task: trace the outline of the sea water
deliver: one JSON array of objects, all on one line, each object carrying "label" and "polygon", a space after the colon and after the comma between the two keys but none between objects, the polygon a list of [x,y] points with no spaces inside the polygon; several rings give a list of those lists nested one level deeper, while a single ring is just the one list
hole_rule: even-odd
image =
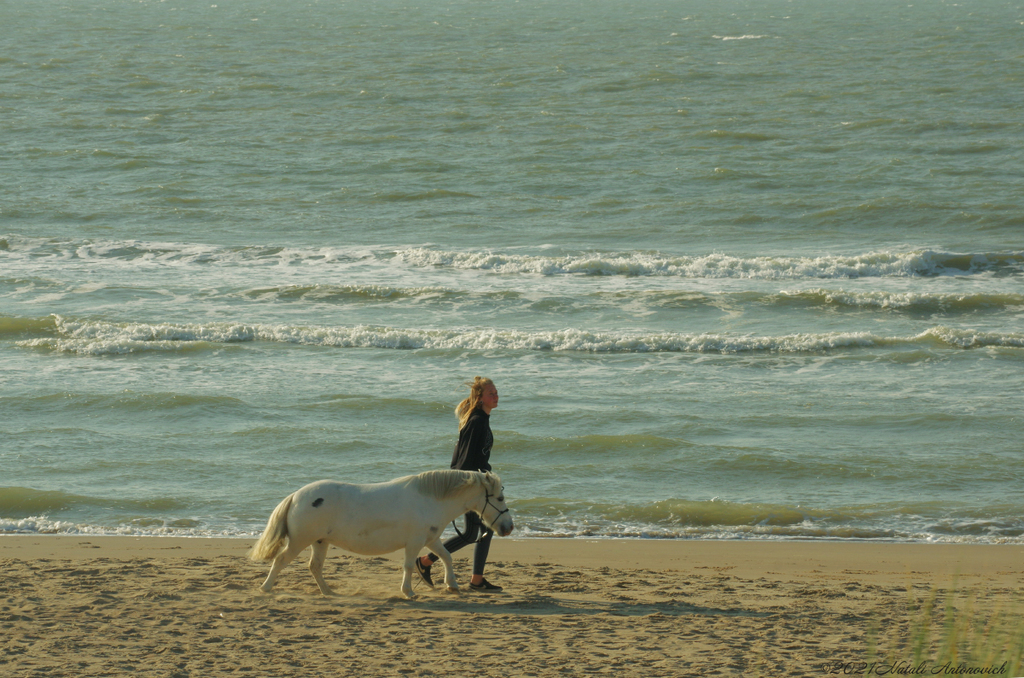
[{"label": "sea water", "polygon": [[1024,347],[1024,9],[1017,1],[768,0],[498,1],[41,0],[0,3],[0,532],[252,536],[283,496],[318,478],[371,483],[448,465],[458,430],[454,409],[475,374],[494,378],[502,399],[492,415],[494,470],[501,475],[521,537],[789,538],[1024,543],[1022,383]]}]

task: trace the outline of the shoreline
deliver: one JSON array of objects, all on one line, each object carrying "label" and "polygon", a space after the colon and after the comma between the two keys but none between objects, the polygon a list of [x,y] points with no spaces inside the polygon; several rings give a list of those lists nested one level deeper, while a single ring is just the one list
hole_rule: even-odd
[{"label": "shoreline", "polygon": [[[1024,544],[940,544],[827,540],[701,540],[561,538],[508,538],[494,539],[489,560],[517,562],[530,565],[548,561],[569,566],[594,567],[638,567],[661,570],[680,570],[711,567],[727,568],[747,576],[784,576],[852,573],[875,578],[905,574],[916,580],[940,577],[981,577],[1024,585]],[[256,538],[218,537],[0,534],[0,558],[22,559],[47,558],[76,560],[101,557],[118,559],[209,556],[234,556],[243,558]],[[358,560],[367,557],[332,548],[327,558],[342,555]],[[375,557],[401,563],[402,551]],[[468,550],[455,555],[456,564],[468,558]]]},{"label": "shoreline", "polygon": [[[358,675],[367,677],[468,675],[557,677],[615,675],[674,678],[687,675],[781,676],[864,675],[867,661],[908,662],[915,657],[910,644],[923,615],[951,610],[973,623],[1008,613],[1016,630],[1024,614],[1024,546],[773,541],[718,541],[500,538],[493,541],[486,576],[506,591],[490,596],[468,591],[471,548],[455,553],[455,570],[463,591],[460,596],[414,581],[415,600],[400,596],[402,552],[370,558],[330,549],[323,574],[338,595],[322,597],[306,567],[307,552],[285,569],[272,593],[258,590],[270,567],[245,557],[255,538],[164,537],[0,534],[0,673],[14,677],[104,675],[190,678]],[[942,637],[928,637],[923,657],[932,669],[942,667]],[[961,655],[969,667],[984,668],[1015,660],[998,649],[989,663]]]}]

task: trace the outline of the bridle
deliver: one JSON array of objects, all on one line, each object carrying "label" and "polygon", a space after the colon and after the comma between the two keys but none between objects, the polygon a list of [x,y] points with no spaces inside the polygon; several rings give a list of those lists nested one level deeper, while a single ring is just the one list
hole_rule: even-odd
[{"label": "bridle", "polygon": [[[498,495],[491,494],[485,487],[485,504],[484,511],[489,506],[495,509],[497,513],[493,522],[497,521],[500,517],[506,513],[510,512],[510,510],[507,506],[504,510],[500,510],[495,504],[491,503],[491,498]],[[504,487],[502,487],[501,491],[503,494]]]},{"label": "bridle", "polygon": [[[503,515],[511,510],[507,507],[503,510],[491,502],[491,498],[499,496],[491,493],[485,486],[485,505],[483,510],[480,515],[483,517],[483,513],[488,506],[496,510],[497,514],[491,524],[495,522]],[[482,529],[474,543],[481,541],[484,537],[486,532],[493,532],[493,530],[485,525],[481,525]],[[463,533],[458,527],[454,519],[451,524],[459,537],[463,537]],[[503,486],[500,491],[503,492],[504,488]]]}]

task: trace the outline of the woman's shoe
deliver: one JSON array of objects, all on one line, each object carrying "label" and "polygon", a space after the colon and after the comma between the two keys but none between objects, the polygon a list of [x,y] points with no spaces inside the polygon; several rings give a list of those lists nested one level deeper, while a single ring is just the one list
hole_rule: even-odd
[{"label": "woman's shoe", "polygon": [[493,593],[502,591],[503,587],[492,584],[485,579],[483,579],[480,584],[476,584],[470,583],[470,589],[474,591],[483,592],[489,592]]},{"label": "woman's shoe", "polygon": [[421,559],[417,558],[415,564],[415,568],[424,582],[432,589],[435,587],[431,576],[431,566],[424,566]]}]

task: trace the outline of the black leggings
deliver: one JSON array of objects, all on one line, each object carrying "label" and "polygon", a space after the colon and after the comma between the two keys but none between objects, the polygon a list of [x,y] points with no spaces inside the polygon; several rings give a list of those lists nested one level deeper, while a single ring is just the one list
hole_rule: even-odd
[{"label": "black leggings", "polygon": [[[473,575],[483,575],[493,532],[482,525],[480,517],[475,512],[467,512],[465,516],[465,529],[461,535],[457,535],[444,543],[445,547],[451,554],[472,543],[476,543],[473,566]],[[428,556],[433,563],[439,559],[436,554],[431,552]],[[483,535],[477,542],[477,538],[482,530]]]}]

